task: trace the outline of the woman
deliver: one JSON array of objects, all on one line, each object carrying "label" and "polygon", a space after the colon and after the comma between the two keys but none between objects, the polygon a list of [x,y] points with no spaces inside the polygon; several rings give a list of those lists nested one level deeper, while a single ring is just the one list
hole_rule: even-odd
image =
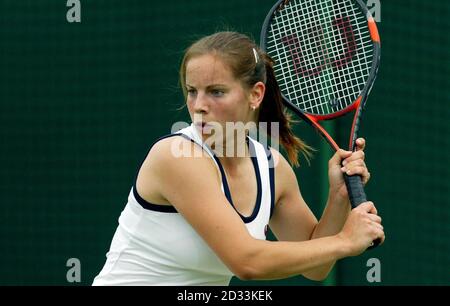
[{"label": "woman", "polygon": [[[291,132],[289,118],[284,111],[280,92],[274,77],[272,62],[247,36],[232,32],[220,32],[195,42],[186,52],[180,69],[180,78],[193,124],[177,133],[158,140],[151,148],[139,171],[125,208],[121,215],[104,268],[94,280],[94,285],[227,285],[233,275],[244,280],[279,279],[301,274],[312,280],[324,280],[337,259],[360,254],[377,238],[385,239],[380,218],[373,203],[368,202],[351,211],[342,173],[361,175],[365,184],[370,176],[364,162],[365,140],[357,139],[358,152],[339,151],[329,160],[329,175],[330,187],[327,205],[319,223],[302,198],[294,172],[287,160],[275,149],[265,147],[251,137],[238,138],[238,134],[247,133],[248,123],[277,122],[280,128],[268,130],[269,135],[278,138],[292,164],[298,166],[297,153],[309,154],[309,148]],[[279,241],[273,242],[265,240],[268,225]]]}]

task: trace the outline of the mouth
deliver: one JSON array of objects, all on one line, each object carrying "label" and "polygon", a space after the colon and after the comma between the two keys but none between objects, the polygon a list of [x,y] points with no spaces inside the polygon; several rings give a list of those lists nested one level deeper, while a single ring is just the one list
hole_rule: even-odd
[{"label": "mouth", "polygon": [[209,124],[205,122],[195,122],[194,125],[197,129],[203,133],[210,133],[211,131],[212,126]]},{"label": "mouth", "polygon": [[205,122],[195,122],[194,124],[195,126],[200,128],[204,128],[206,124]]}]

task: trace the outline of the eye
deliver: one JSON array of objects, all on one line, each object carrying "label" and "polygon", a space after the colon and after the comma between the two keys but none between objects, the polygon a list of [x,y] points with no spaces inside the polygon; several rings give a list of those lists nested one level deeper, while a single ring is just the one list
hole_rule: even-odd
[{"label": "eye", "polygon": [[197,92],[197,90],[192,88],[190,88],[188,89],[187,90],[188,97],[189,96],[191,97],[196,96]]},{"label": "eye", "polygon": [[224,96],[225,92],[224,90],[218,89],[213,89],[212,91],[211,89],[211,94],[215,97],[220,97]]}]

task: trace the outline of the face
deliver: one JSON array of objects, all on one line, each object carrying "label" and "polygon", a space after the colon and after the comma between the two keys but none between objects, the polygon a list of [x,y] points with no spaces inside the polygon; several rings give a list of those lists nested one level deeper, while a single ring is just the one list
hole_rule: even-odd
[{"label": "face", "polygon": [[259,104],[251,89],[245,89],[242,85],[240,81],[234,78],[230,68],[217,55],[207,54],[190,59],[187,63],[186,72],[187,106],[192,120],[204,139],[211,136],[211,129],[215,129],[219,124],[228,136],[228,131],[224,130],[227,122],[237,123],[241,122],[244,124],[255,120],[255,113],[252,109],[253,104]]}]

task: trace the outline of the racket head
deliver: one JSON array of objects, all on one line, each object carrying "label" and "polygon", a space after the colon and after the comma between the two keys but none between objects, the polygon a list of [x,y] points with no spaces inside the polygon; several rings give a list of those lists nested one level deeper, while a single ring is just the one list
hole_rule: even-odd
[{"label": "racket head", "polygon": [[279,0],[268,13],[262,28],[260,41],[262,49],[275,61],[274,70],[285,104],[309,123],[338,117],[355,110],[360,117],[368,95],[375,81],[380,61],[380,41],[376,24],[365,4],[359,0],[329,0],[318,3],[314,0]]}]

